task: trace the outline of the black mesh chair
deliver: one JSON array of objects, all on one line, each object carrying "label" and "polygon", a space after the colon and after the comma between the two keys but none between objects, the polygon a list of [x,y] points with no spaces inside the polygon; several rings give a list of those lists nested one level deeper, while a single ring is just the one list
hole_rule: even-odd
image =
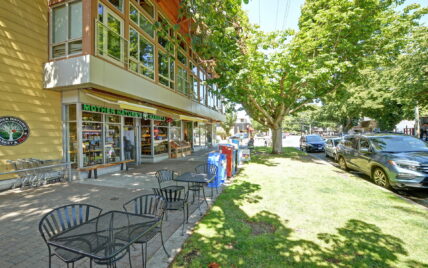
[{"label": "black mesh chair", "polygon": [[[217,169],[218,169],[216,165],[208,163],[203,163],[205,164],[201,164],[196,167],[195,168],[195,172],[201,174],[208,174],[208,176],[212,176],[216,177],[217,173]],[[203,194],[206,201],[205,194],[203,184],[199,184],[203,192]],[[216,188],[216,192],[218,193],[218,187],[214,187]],[[212,196],[214,195],[211,192]],[[212,192],[212,189],[211,190]]]},{"label": "black mesh chair", "polygon": [[[142,255],[142,259],[143,267],[146,267],[147,261],[147,243],[152,239],[158,234],[160,234],[162,246],[164,250],[168,257],[170,257],[165,247],[163,238],[162,229],[162,223],[163,217],[166,207],[166,202],[161,196],[153,194],[145,194],[137,197],[123,204],[123,209],[127,212],[148,217],[150,217],[159,222],[159,224],[153,229],[148,232],[135,243],[141,244]],[[126,231],[118,233],[116,237],[122,240],[126,240],[129,235],[128,231],[124,230]],[[133,230],[128,230],[131,232],[136,232],[140,231],[138,227]]]},{"label": "black mesh chair", "polygon": [[84,223],[100,215],[102,211],[102,209],[98,207],[86,204],[70,204],[56,208],[43,216],[39,223],[39,231],[41,234],[48,247],[49,259],[49,267],[51,267],[51,257],[55,255],[69,266],[70,262],[74,268],[74,262],[75,262],[83,258],[85,256],[56,247],[52,249],[50,245],[46,241],[53,236],[65,231],[76,226]]},{"label": "black mesh chair", "polygon": [[165,217],[166,215],[168,210],[182,210],[183,212],[183,220],[182,235],[184,235],[184,227],[186,222],[188,222],[188,215],[189,211],[188,206],[188,193],[184,188],[180,190],[175,190],[163,188],[157,189],[158,188],[153,188],[155,195],[161,196],[166,202],[166,210]]},{"label": "black mesh chair", "polygon": [[166,186],[166,184],[170,184],[174,180],[175,172],[171,170],[165,169],[160,170],[156,171],[155,175],[158,181],[159,187],[159,188],[163,189],[167,189],[175,191],[176,190],[182,190],[186,187],[177,185],[177,182],[175,182],[175,185],[170,185]]}]

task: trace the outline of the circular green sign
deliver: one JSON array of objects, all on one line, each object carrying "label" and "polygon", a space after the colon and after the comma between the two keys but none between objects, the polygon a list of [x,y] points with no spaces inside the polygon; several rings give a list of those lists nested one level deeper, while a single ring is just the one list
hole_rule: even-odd
[{"label": "circular green sign", "polygon": [[11,146],[18,145],[24,142],[29,136],[29,128],[27,124],[22,120],[18,118],[10,116],[6,116],[4,117],[0,117],[0,145],[7,146]]}]

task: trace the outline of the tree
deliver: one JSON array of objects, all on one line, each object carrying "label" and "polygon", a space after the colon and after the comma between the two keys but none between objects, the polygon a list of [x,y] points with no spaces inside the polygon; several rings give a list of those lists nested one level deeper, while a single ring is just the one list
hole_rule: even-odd
[{"label": "tree", "polygon": [[196,19],[193,43],[204,58],[211,59],[203,63],[212,68],[219,76],[211,81],[218,84],[222,95],[234,102],[240,104],[253,119],[272,130],[273,153],[280,153],[282,149],[281,127],[285,116],[302,110],[308,103],[329,93],[344,89],[345,84],[355,81],[360,69],[375,62],[372,58],[389,53],[400,48],[395,41],[398,37],[402,38],[406,33],[407,27],[397,32],[388,32],[388,26],[398,17],[402,20],[414,20],[409,16],[401,16],[394,11],[395,4],[404,1],[393,1],[367,0],[363,1],[327,0],[306,0],[299,22],[300,32],[289,31],[264,33],[251,26],[240,8],[241,1],[186,0],[183,4]]},{"label": "tree", "polygon": [[230,135],[230,132],[234,127],[237,120],[237,116],[236,113],[232,112],[228,112],[226,115],[226,119],[225,121],[220,123],[220,125],[224,130],[226,134],[226,136]]}]

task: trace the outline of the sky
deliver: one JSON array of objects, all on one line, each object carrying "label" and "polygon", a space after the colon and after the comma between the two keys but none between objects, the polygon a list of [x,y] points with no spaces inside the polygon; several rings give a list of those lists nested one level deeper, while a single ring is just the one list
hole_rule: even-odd
[{"label": "sky", "polygon": [[[251,22],[261,26],[261,30],[268,31],[282,30],[291,28],[297,30],[298,28],[298,19],[300,15],[300,9],[304,2],[304,0],[250,0],[249,4],[244,6],[244,8],[248,13]],[[405,5],[414,3],[418,3],[422,6],[428,7],[428,0],[406,0]],[[428,16],[426,16],[421,20],[428,26]]]}]

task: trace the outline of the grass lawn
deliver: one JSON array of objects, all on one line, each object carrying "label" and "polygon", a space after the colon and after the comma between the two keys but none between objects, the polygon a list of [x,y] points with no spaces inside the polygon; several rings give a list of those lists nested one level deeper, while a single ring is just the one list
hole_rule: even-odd
[{"label": "grass lawn", "polygon": [[255,267],[428,267],[428,209],[409,202],[362,179],[312,158],[297,150],[286,147],[282,156],[272,156],[262,153],[263,148],[257,148],[259,154],[252,156],[252,162],[248,164],[218,198],[209,213],[201,220],[177,257],[170,267],[220,267]]}]

